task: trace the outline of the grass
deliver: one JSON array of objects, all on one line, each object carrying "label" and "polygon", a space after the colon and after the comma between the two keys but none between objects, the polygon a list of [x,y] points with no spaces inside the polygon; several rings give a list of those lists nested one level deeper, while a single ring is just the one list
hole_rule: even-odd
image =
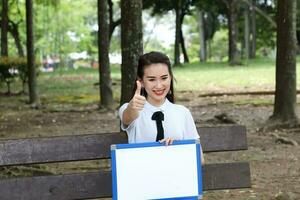
[{"label": "grass", "polygon": [[[228,92],[233,91],[274,90],[275,84],[275,60],[264,58],[259,58],[261,59],[250,60],[247,65],[232,67],[225,63],[192,63],[173,68],[175,79],[175,91],[194,91],[207,92],[224,91]],[[88,103],[99,102],[99,87],[98,83],[99,77],[97,69],[84,68],[80,68],[76,70],[72,69],[65,69],[61,68],[53,72],[41,73],[38,78],[38,83],[39,93],[43,102],[72,103]],[[119,65],[111,65],[111,74],[113,81],[114,98],[117,102],[120,97],[120,81],[121,77]],[[21,85],[18,81],[13,84],[12,90],[15,92],[21,90]],[[297,76],[297,86],[300,87],[300,73],[298,69]],[[5,92],[6,88],[4,84],[0,84],[0,92]],[[300,63],[300,56],[297,60],[298,67]]]},{"label": "grass", "polygon": [[255,59],[257,60],[250,61],[247,65],[231,67],[226,63],[195,63],[184,65],[180,68],[179,67],[174,70],[174,75],[177,80],[176,88],[180,91],[181,90],[195,90],[208,92],[214,90],[228,91],[236,90],[240,91],[249,90],[259,90],[262,88],[274,88],[275,84],[275,61],[270,60],[266,59]]}]

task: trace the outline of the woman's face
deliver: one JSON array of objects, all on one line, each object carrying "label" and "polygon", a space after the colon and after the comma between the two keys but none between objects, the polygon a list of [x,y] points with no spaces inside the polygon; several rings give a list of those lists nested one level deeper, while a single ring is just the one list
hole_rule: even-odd
[{"label": "woman's face", "polygon": [[151,104],[155,106],[160,106],[164,101],[168,92],[169,92],[171,83],[171,77],[168,68],[169,67],[165,64],[160,63],[156,63],[145,67],[144,72],[144,76],[143,76],[141,81],[142,85],[145,89],[148,95],[147,97],[147,101]]}]

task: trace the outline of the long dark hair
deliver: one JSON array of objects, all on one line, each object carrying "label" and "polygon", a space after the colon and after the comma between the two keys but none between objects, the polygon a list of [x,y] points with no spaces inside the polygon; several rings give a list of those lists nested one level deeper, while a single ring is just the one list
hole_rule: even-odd
[{"label": "long dark hair", "polygon": [[[164,54],[160,52],[153,51],[148,53],[147,53],[140,56],[139,58],[137,72],[136,80],[141,79],[142,79],[144,75],[144,71],[146,67],[152,64],[163,63],[161,64],[166,64],[168,68],[168,71],[171,77],[170,91],[167,93],[166,97],[169,101],[173,103],[175,102],[174,95],[173,83],[174,81],[173,75],[171,67],[170,59]],[[143,87],[141,93],[141,94],[145,96],[147,99],[147,93],[145,89]],[[137,87],[136,82],[135,80],[133,91],[132,97],[133,97],[136,89]]]}]

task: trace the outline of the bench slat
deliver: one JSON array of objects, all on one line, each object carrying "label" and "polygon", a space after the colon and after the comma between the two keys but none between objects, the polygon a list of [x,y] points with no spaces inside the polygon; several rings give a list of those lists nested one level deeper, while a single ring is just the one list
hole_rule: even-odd
[{"label": "bench slat", "polygon": [[[78,199],[106,197],[110,197],[112,189],[111,186],[111,172],[92,172],[94,173],[75,174],[51,176],[28,177],[24,178],[18,178],[3,180],[0,181],[0,192],[2,200],[20,199],[24,200],[41,199],[50,200],[71,199]],[[248,163],[224,163],[220,164],[208,164],[203,167],[203,186],[204,190],[225,189],[243,188],[250,187],[250,169]]]},{"label": "bench slat", "polygon": [[204,165],[203,170],[203,183],[204,181],[203,189],[206,190],[230,189],[243,188],[247,188],[251,187],[250,168],[249,163],[245,162],[241,162],[237,163],[224,163],[212,164]]},{"label": "bench slat", "polygon": [[200,127],[197,129],[199,134],[200,134],[201,139],[201,143],[205,152],[229,151],[240,150],[247,150],[247,143],[246,128],[247,127],[238,125],[234,126],[230,126],[208,127]]},{"label": "bench slat", "polygon": [[[55,162],[71,161],[90,160],[110,157],[110,144],[127,143],[127,137],[125,133],[107,133],[105,134],[83,135],[41,138],[18,139],[12,140],[0,141],[0,166],[24,164],[44,163]],[[246,130],[244,126],[226,126],[222,127],[201,127],[197,129],[201,137],[201,142],[204,152],[222,151],[241,150],[247,149],[247,145]]]}]

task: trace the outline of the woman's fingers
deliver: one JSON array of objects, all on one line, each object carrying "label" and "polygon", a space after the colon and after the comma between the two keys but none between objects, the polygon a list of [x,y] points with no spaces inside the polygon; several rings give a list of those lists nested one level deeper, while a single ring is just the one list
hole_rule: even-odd
[{"label": "woman's fingers", "polygon": [[159,141],[161,143],[165,143],[166,146],[174,144],[173,143],[174,139],[170,138],[165,138]]},{"label": "woman's fingers", "polygon": [[137,87],[135,93],[136,95],[140,95],[141,91],[141,82],[137,80],[136,83]]},{"label": "woman's fingers", "polygon": [[132,108],[134,109],[138,109],[139,110],[143,109],[145,102],[145,98],[134,98],[132,102]]},{"label": "woman's fingers", "polygon": [[131,100],[129,104],[130,104],[129,106],[133,109],[138,111],[142,110],[146,101],[146,98],[145,97],[138,94],[135,94],[132,100]]}]

